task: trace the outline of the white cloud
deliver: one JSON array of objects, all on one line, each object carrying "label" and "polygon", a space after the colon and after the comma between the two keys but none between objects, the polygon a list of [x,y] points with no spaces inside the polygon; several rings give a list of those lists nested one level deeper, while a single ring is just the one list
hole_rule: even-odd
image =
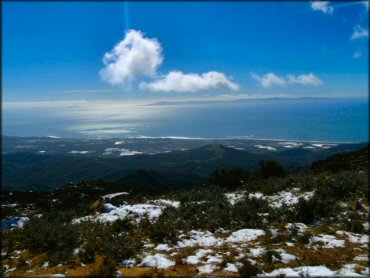
[{"label": "white cloud", "polygon": [[364,1],[362,2],[366,9],[368,10],[369,8],[369,1]]},{"label": "white cloud", "polygon": [[363,28],[359,25],[358,25],[354,27],[354,32],[351,37],[351,40],[359,39],[364,38],[368,38],[369,34],[368,36],[368,30]]},{"label": "white cloud", "polygon": [[304,85],[309,86],[307,85],[317,86],[322,84],[322,81],[312,73],[308,73],[310,74],[303,74],[296,76],[292,75],[288,75],[287,77],[288,83]]},{"label": "white cloud", "polygon": [[311,4],[311,9],[315,11],[320,11],[327,14],[327,13],[329,14],[333,13],[334,9],[332,6],[329,6],[329,1],[312,1]]},{"label": "white cloud", "polygon": [[170,92],[168,91],[187,92],[193,92],[197,91],[214,89],[223,88],[228,88],[234,90],[239,90],[239,85],[230,81],[223,73],[215,71],[211,71],[200,75],[195,73],[191,73],[185,74],[180,71],[171,71],[161,79],[150,83],[144,83],[144,82],[140,84],[140,89],[144,90],[159,91]]},{"label": "white cloud", "polygon": [[286,81],[282,78],[278,76],[271,72],[269,73],[268,73],[263,76],[253,73],[251,73],[252,78],[256,80],[260,83],[262,87],[267,88],[275,86],[284,86],[286,83]]},{"label": "white cloud", "polygon": [[162,53],[162,49],[160,43],[155,39],[145,38],[143,34],[139,31],[133,30],[129,30],[126,34],[124,39],[117,44],[113,49],[105,54],[103,60],[105,66],[100,72],[101,77],[103,80],[112,84],[120,84],[134,80],[137,78],[145,76],[155,76],[157,68],[160,66],[163,60]]},{"label": "white cloud", "polygon": [[356,51],[353,55],[353,59],[357,59],[361,57],[362,57],[362,52],[360,51]]},{"label": "white cloud", "polygon": [[317,86],[323,84],[323,82],[317,77],[312,73],[307,74],[295,75],[288,75],[284,78],[277,75],[271,72],[261,76],[260,75],[253,73],[251,74],[252,78],[258,81],[262,87],[267,88],[273,87],[276,86],[283,86],[291,84],[297,84],[307,86]]}]

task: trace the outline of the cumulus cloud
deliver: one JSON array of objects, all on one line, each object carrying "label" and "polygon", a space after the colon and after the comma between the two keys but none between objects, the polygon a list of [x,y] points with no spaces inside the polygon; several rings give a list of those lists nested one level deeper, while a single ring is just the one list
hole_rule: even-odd
[{"label": "cumulus cloud", "polygon": [[288,75],[287,77],[287,81],[288,83],[304,85],[309,86],[309,85],[316,86],[321,85],[322,83],[322,81],[312,73],[308,73],[310,74],[303,74],[296,76],[292,75]]},{"label": "cumulus cloud", "polygon": [[[142,32],[134,30],[129,30],[126,34],[123,40],[118,43],[113,49],[105,54],[103,60],[105,67],[99,72],[102,79],[107,82],[113,85],[120,84],[138,79],[144,77],[156,78],[158,69],[163,61],[162,49],[160,44],[157,39],[149,38],[145,38]],[[207,72],[202,74],[190,73],[185,74],[180,71],[171,71],[163,77],[150,82],[142,82],[139,88],[143,90],[160,91],[165,91],[190,92],[222,88],[228,88],[234,90],[239,90],[239,85],[229,80],[224,73],[213,71]]]},{"label": "cumulus cloud", "polygon": [[156,81],[149,83],[144,83],[144,82],[140,84],[140,89],[145,90],[170,92],[168,91],[185,92],[192,92],[213,89],[224,88],[228,88],[234,90],[238,90],[239,86],[231,81],[226,77],[224,73],[219,72],[215,71],[211,71],[200,75],[195,73],[189,73],[185,74],[180,71],[171,71],[166,75],[162,78]]},{"label": "cumulus cloud", "polygon": [[359,25],[358,25],[354,27],[354,32],[351,37],[351,40],[361,39],[362,38],[368,38],[369,34],[368,35],[368,30],[363,28]]},{"label": "cumulus cloud", "polygon": [[261,76],[252,72],[251,77],[256,80],[260,83],[262,87],[267,88],[275,86],[281,86],[285,85],[286,81],[282,78],[278,76],[271,72]]},{"label": "cumulus cloud", "polygon": [[113,49],[105,54],[103,60],[105,67],[100,71],[100,75],[103,80],[111,84],[120,84],[145,76],[155,76],[157,68],[160,66],[163,60],[161,44],[156,39],[146,38],[142,32],[134,30],[129,30],[126,34],[123,40],[118,43]]},{"label": "cumulus cloud", "polygon": [[311,4],[311,9],[315,11],[320,11],[324,13],[329,14],[333,13],[334,9],[333,7],[329,5],[329,1],[312,1]]},{"label": "cumulus cloud", "polygon": [[362,52],[360,51],[356,51],[353,55],[353,59],[357,59],[361,57],[362,57]]},{"label": "cumulus cloud", "polygon": [[307,86],[317,86],[323,84],[323,82],[317,77],[312,73],[307,74],[295,75],[288,75],[284,78],[285,77],[281,77],[271,72],[261,76],[260,75],[253,73],[251,74],[252,78],[258,81],[261,86],[265,88],[268,88],[276,86],[283,86],[291,84],[297,84]]}]

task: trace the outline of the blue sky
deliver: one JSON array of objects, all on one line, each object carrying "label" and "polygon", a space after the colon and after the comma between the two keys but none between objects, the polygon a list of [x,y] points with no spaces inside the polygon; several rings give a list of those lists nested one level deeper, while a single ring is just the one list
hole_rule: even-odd
[{"label": "blue sky", "polygon": [[368,6],[363,2],[325,2],[315,6],[310,2],[255,3],[251,2],[192,2],[188,3],[108,2],[4,2],[3,6],[3,101],[107,100],[166,99],[170,98],[261,97],[277,96],[290,97],[322,96],[327,97],[347,97],[368,96]]}]

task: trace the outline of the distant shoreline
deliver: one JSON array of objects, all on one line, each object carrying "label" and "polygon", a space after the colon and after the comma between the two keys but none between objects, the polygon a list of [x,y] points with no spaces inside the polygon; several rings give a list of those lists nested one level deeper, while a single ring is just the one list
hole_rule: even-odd
[{"label": "distant shoreline", "polygon": [[257,138],[249,136],[241,136],[219,137],[208,137],[210,138],[202,137],[175,136],[145,136],[141,135],[137,136],[113,137],[108,138],[95,137],[97,138],[89,137],[63,137],[50,135],[40,136],[20,136],[6,135],[2,135],[2,137],[28,138],[34,138],[57,139],[55,140],[62,139],[93,140],[113,140],[136,139],[158,139],[181,140],[194,140],[205,141],[228,140],[240,140],[261,141],[284,142],[307,143],[312,143],[335,144],[358,144],[369,143],[369,141],[334,141],[312,140],[286,139],[280,138],[272,138],[274,139],[266,138]]}]

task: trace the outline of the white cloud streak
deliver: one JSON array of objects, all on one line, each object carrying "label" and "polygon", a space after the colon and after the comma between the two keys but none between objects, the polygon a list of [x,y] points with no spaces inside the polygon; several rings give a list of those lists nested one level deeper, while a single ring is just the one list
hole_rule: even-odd
[{"label": "white cloud streak", "polygon": [[351,37],[351,40],[361,39],[364,38],[368,38],[369,36],[368,31],[369,30],[365,29],[359,25],[358,25],[354,27],[354,32]]},{"label": "white cloud streak", "polygon": [[103,60],[105,67],[100,71],[100,75],[103,80],[113,85],[122,84],[128,81],[132,81],[139,77],[148,76],[155,76],[157,68],[160,66],[163,60],[161,44],[155,39],[145,38],[142,32],[134,30],[129,30],[126,34],[124,39],[117,44],[113,49],[105,54]]},{"label": "white cloud streak", "polygon": [[326,14],[330,14],[333,13],[334,9],[333,7],[329,5],[329,1],[312,1],[311,4],[311,9],[315,11],[320,11]]},{"label": "white cloud streak", "polygon": [[363,56],[361,55],[363,55],[361,51],[356,51],[353,55],[353,59],[357,59],[361,57]]},{"label": "white cloud streak", "polygon": [[228,88],[232,90],[238,90],[240,86],[231,81],[222,73],[215,71],[211,71],[200,75],[195,73],[189,73],[185,74],[180,71],[171,71],[161,79],[150,83],[144,83],[144,82],[140,84],[140,89],[144,90],[157,91],[170,92],[168,91],[183,92],[191,92],[209,90],[211,89]]},{"label": "white cloud streak", "polygon": [[284,86],[286,82],[285,80],[271,72],[269,73],[268,73],[263,76],[253,73],[251,73],[251,77],[259,82],[261,86],[265,88],[269,88],[275,86]]},{"label": "white cloud streak", "polygon": [[298,84],[308,86],[317,86],[322,84],[322,81],[312,73],[308,73],[310,74],[303,74],[296,76],[292,75],[288,75],[287,78],[287,82],[293,84]]},{"label": "white cloud streak", "polygon": [[279,86],[284,86],[292,84],[296,84],[306,86],[318,86],[323,84],[322,80],[321,80],[312,73],[307,74],[295,75],[288,75],[285,77],[281,77],[271,72],[262,76],[254,73],[251,73],[251,77],[257,81],[261,86],[265,88],[269,88]]}]

